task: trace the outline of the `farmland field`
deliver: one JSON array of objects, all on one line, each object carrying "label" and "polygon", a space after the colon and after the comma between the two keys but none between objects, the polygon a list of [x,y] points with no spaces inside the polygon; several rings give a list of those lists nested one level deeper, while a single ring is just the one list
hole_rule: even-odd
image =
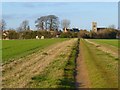
[{"label": "farmland field", "polygon": [[[118,54],[118,42],[117,40],[97,39],[80,39],[80,42],[79,40],[75,38],[71,39],[67,39],[63,38],[64,39],[55,39],[33,40],[9,40],[3,41],[3,48],[2,46],[3,54],[3,66],[3,79],[2,77],[3,82],[2,83],[4,88],[117,88],[118,86],[118,57],[116,57],[116,54]],[[10,60],[12,59],[13,61]],[[5,63],[8,62],[10,63]]]},{"label": "farmland field", "polygon": [[[29,51],[27,50],[32,50],[36,49],[34,53],[30,54],[28,54],[22,58],[14,58],[15,60],[10,62],[3,65],[3,79],[2,77],[3,82],[3,84],[2,82],[4,88],[23,88],[28,87],[33,88],[47,88],[52,87],[50,88],[65,87],[74,87],[74,76],[73,76],[75,65],[74,61],[75,57],[76,51],[74,48],[76,45],[77,39],[46,39],[44,40],[23,40],[21,41],[23,42],[18,44],[19,40],[15,40],[6,41],[2,44],[9,43],[6,47],[3,52],[7,55],[7,46],[8,48],[9,46],[8,50],[10,53],[10,50],[14,49],[14,52],[13,54],[9,54],[8,52],[8,54],[13,56],[24,52],[24,50]],[[64,74],[70,76],[65,78],[64,75]],[[34,47],[40,47],[38,51],[36,48],[35,48]],[[20,51],[20,47],[22,46],[22,48]],[[14,54],[15,53],[18,52],[20,53]],[[69,64],[68,62],[70,62],[70,66]],[[71,82],[73,83],[71,86]],[[9,47],[11,46],[12,49]],[[4,45],[3,48],[5,48]],[[9,58],[11,56],[7,57]],[[66,84],[63,83],[66,82]],[[16,46],[15,48],[13,47]],[[66,70],[64,69],[67,68]],[[24,45],[23,43],[24,41]],[[37,46],[36,45],[37,43]],[[68,69],[70,70],[67,70]]]},{"label": "farmland field", "polygon": [[35,52],[39,50],[49,46],[53,44],[67,40],[68,39],[46,39],[44,40],[3,40],[2,43],[2,57],[3,63],[6,62],[10,61],[9,60],[22,57]]}]

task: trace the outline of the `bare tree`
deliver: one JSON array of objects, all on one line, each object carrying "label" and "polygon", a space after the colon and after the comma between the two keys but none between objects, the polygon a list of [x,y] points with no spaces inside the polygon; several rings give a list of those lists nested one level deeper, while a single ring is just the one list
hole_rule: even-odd
[{"label": "bare tree", "polygon": [[22,27],[18,27],[16,30],[19,32],[21,32],[22,31]]},{"label": "bare tree", "polygon": [[29,25],[28,24],[27,30],[31,30]]},{"label": "bare tree", "polygon": [[66,28],[67,29],[70,25],[70,20],[64,19],[61,21],[61,24],[62,28]]},{"label": "bare tree", "polygon": [[115,29],[115,25],[113,23],[111,26],[110,24],[108,28]]},{"label": "bare tree", "polygon": [[24,20],[21,24],[21,26],[19,27],[21,27],[23,31],[28,29],[29,23],[29,21],[28,20]]},{"label": "bare tree", "polygon": [[47,17],[43,16],[39,18],[35,21],[35,24],[37,25],[35,25],[39,31],[40,30],[44,30],[45,25],[44,27],[45,19]]},{"label": "bare tree", "polygon": [[44,23],[45,25],[44,26],[47,31],[48,28],[48,17],[46,16],[44,16]]},{"label": "bare tree", "polygon": [[53,30],[57,30],[59,26],[59,21],[57,16],[53,15],[49,15],[47,16],[43,16],[37,19],[35,22],[36,25],[34,26],[36,26],[38,30],[48,30],[46,29]]},{"label": "bare tree", "polygon": [[0,29],[1,31],[5,30],[6,26],[6,24],[5,20],[2,19],[0,22]]},{"label": "bare tree", "polygon": [[48,20],[49,30],[58,30],[59,25],[59,21],[57,16],[53,15],[49,15],[47,16]]}]

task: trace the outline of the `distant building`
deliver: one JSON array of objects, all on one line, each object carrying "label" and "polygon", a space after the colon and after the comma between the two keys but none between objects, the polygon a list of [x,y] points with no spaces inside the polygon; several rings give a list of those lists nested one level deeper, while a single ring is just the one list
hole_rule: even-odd
[{"label": "distant building", "polygon": [[116,39],[120,39],[120,35],[116,35]]},{"label": "distant building", "polygon": [[44,36],[41,36],[41,39],[44,39]]},{"label": "distant building", "polygon": [[103,27],[99,27],[98,29],[97,27],[97,32],[103,30],[108,28]]},{"label": "distant building", "polygon": [[74,28],[70,29],[64,28],[63,31],[66,32],[70,31],[71,32],[79,32],[79,29],[78,28]]},{"label": "distant building", "polygon": [[120,30],[120,27],[118,27],[118,30]]},{"label": "distant building", "polygon": [[65,32],[68,32],[70,30],[66,28],[63,28],[64,33]]},{"label": "distant building", "polygon": [[97,32],[97,22],[92,22],[92,31]]},{"label": "distant building", "polygon": [[96,32],[106,29],[106,27],[97,27],[97,22],[92,22],[92,31]]},{"label": "distant building", "polygon": [[36,36],[36,39],[39,39],[39,36]]},{"label": "distant building", "polygon": [[8,36],[9,32],[7,31],[3,31],[2,34],[2,39],[7,40],[9,40]]},{"label": "distant building", "polygon": [[75,32],[79,32],[79,29],[77,28],[72,28],[72,31]]}]

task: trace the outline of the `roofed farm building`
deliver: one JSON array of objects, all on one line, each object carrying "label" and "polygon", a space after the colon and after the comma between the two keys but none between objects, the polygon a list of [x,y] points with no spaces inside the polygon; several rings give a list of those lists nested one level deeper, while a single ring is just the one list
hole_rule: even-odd
[{"label": "roofed farm building", "polygon": [[80,31],[78,28],[66,29],[68,28],[63,28],[63,32],[69,32],[67,31],[72,32],[76,32],[76,33]]}]

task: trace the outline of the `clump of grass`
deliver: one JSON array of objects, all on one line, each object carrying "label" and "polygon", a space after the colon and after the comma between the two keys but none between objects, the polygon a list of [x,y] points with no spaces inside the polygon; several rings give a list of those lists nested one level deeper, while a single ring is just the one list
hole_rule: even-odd
[{"label": "clump of grass", "polygon": [[31,78],[32,80],[40,82],[41,81],[45,80],[47,79],[43,76],[45,75],[39,75]]},{"label": "clump of grass", "polygon": [[115,58],[115,60],[118,60],[116,61],[120,60],[120,58]]},{"label": "clump of grass", "polygon": [[44,52],[45,53],[41,53],[44,55],[48,55],[48,53]]},{"label": "clump of grass", "polygon": [[96,45],[96,47],[102,47],[100,45]]}]

